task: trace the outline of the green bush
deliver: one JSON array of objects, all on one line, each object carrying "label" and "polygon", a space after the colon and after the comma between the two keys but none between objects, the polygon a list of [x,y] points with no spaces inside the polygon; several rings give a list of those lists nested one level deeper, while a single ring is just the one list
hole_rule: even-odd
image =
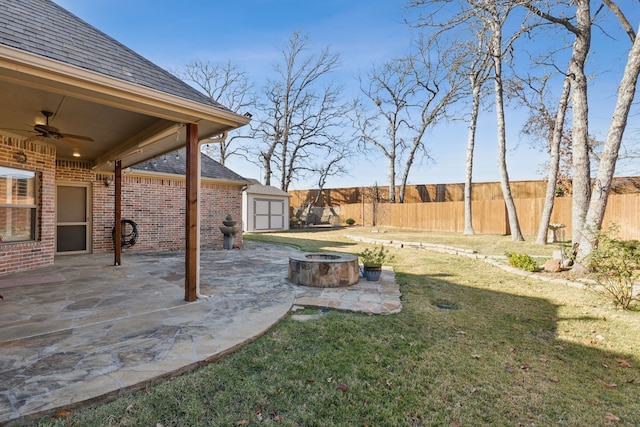
[{"label": "green bush", "polygon": [[636,240],[625,241],[617,239],[617,227],[613,226],[607,231],[599,231],[593,234],[597,243],[589,256],[588,265],[592,272],[591,276],[599,287],[605,292],[612,296],[616,305],[623,309],[628,309],[630,304],[634,300],[633,287],[640,276],[640,242]]},{"label": "green bush", "polygon": [[382,265],[388,262],[392,262],[395,258],[382,244],[375,249],[367,248],[359,254],[360,259],[364,266],[373,266]]},{"label": "green bush", "polygon": [[355,224],[355,220],[352,218],[347,218],[345,221],[346,224],[351,226]]},{"label": "green bush", "polygon": [[530,255],[526,254],[520,254],[512,252],[506,252],[505,254],[507,258],[510,265],[515,267],[520,268],[526,271],[533,272],[539,270],[539,266],[536,260],[533,259]]}]

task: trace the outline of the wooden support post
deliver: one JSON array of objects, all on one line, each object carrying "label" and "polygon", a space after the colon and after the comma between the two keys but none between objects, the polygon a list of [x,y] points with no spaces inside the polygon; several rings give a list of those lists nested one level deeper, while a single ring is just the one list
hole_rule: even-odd
[{"label": "wooden support post", "polygon": [[199,156],[198,129],[197,124],[189,123],[186,127],[186,220],[185,229],[186,237],[185,260],[185,301],[191,302],[197,300],[197,291],[199,255],[198,222],[199,210],[198,190],[199,178],[199,170],[198,166]]},{"label": "wooden support post", "polygon": [[114,205],[114,219],[115,223],[114,228],[114,265],[121,265],[121,254],[122,250],[121,237],[121,230],[122,188],[122,173],[121,160],[115,160],[115,171],[114,184],[115,188]]}]

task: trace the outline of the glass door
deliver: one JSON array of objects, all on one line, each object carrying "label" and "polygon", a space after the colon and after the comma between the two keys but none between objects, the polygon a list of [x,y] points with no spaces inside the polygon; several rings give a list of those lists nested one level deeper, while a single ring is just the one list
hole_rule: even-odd
[{"label": "glass door", "polygon": [[56,193],[56,251],[58,254],[65,253],[89,253],[90,232],[89,221],[90,215],[89,196],[89,186],[58,185]]}]

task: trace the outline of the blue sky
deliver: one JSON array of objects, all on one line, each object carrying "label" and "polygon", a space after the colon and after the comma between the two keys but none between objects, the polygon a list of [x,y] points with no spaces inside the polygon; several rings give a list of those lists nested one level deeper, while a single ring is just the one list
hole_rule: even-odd
[{"label": "blue sky", "polygon": [[[341,68],[334,78],[352,93],[357,96],[356,76],[367,71],[371,66],[400,53],[408,46],[409,30],[402,22],[402,9],[407,0],[254,0],[216,1],[196,0],[54,0],[60,5],[158,65],[168,69],[175,69],[194,59],[213,62],[230,60],[245,70],[258,88],[262,85],[265,74],[279,58],[279,49],[295,30],[304,32],[318,49],[328,46],[341,57]],[[415,184],[464,182],[467,129],[465,122],[453,122],[437,127],[426,141],[434,161],[413,166],[409,181]],[[519,136],[519,125],[508,124],[508,167],[511,180],[543,179],[539,171],[545,157]],[[494,113],[485,113],[480,123],[474,167],[474,181],[498,181]],[[327,187],[342,187],[379,184],[387,185],[387,164],[379,154],[353,163],[351,176],[334,178],[329,181]],[[598,95],[603,99],[595,103],[606,108],[594,114],[594,132],[603,137],[611,112],[610,106],[619,77],[611,77],[609,88]],[[238,160],[227,165],[243,176],[260,179],[260,169]],[[516,123],[521,114],[510,108],[510,116]],[[299,182],[291,188],[308,188],[311,183]]]}]

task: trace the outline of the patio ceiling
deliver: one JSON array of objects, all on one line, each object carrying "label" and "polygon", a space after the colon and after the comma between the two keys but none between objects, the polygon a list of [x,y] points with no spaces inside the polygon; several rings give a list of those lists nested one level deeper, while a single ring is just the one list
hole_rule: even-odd
[{"label": "patio ceiling", "polygon": [[54,113],[48,124],[58,129],[60,133],[87,136],[94,141],[75,140],[81,144],[71,144],[59,139],[45,137],[40,140],[56,145],[58,159],[77,159],[92,162],[95,171],[113,171],[114,160],[121,160],[124,168],[185,146],[186,134],[183,125],[195,122],[198,126],[198,139],[202,141],[248,123],[250,119],[219,107],[206,105],[156,90],[8,47],[0,45],[0,92],[3,98],[0,104],[0,133],[10,136],[25,138],[37,135],[33,128],[37,120],[45,121],[42,111]]}]

